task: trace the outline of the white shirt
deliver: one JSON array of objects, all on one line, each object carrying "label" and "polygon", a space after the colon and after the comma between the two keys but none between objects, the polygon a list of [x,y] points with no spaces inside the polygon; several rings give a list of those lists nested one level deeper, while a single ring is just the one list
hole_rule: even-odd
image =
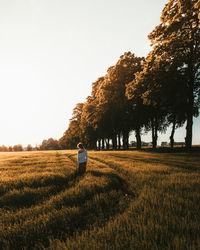
[{"label": "white shirt", "polygon": [[78,152],[78,163],[88,162],[87,161],[87,150],[86,149],[82,152]]}]

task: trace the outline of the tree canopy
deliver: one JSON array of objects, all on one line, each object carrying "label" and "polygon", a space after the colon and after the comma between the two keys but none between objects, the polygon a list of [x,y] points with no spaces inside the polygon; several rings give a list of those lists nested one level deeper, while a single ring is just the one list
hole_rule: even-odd
[{"label": "tree canopy", "polygon": [[79,140],[84,141],[89,148],[109,149],[111,144],[113,149],[124,147],[126,150],[129,145],[129,136],[131,132],[135,132],[137,144],[137,148],[141,149],[141,131],[152,131],[152,146],[156,148],[158,135],[158,131],[165,132],[168,126],[172,126],[170,139],[171,145],[173,148],[175,128],[182,126],[186,121],[186,129],[185,144],[187,149],[190,149],[192,145],[192,134],[193,116],[198,116],[200,101],[200,35],[199,12],[200,2],[196,0],[189,0],[185,1],[177,0],[169,0],[162,11],[160,22],[148,36],[151,42],[152,49],[149,53],[146,58],[136,56],[130,52],[126,52],[121,56],[114,66],[109,67],[106,75],[98,78],[92,85],[91,95],[87,97],[86,102],[77,104],[73,111],[72,118],[70,121],[69,127],[59,141],[61,147],[68,148],[73,148]]}]

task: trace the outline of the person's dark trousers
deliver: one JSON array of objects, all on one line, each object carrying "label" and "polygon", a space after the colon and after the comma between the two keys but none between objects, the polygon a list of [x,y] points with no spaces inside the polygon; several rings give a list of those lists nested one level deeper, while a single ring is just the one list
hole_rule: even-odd
[{"label": "person's dark trousers", "polygon": [[86,171],[86,162],[82,162],[84,163],[79,163],[78,174],[84,174]]}]

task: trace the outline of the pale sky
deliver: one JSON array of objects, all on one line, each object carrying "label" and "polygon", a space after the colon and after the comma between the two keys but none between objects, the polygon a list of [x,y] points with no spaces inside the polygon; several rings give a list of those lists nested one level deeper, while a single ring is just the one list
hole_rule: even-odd
[{"label": "pale sky", "polygon": [[[67,129],[69,120],[72,115],[72,110],[78,102],[84,102],[86,97],[91,94],[91,85],[97,78],[105,75],[108,68],[116,63],[121,54],[129,50],[137,56],[146,56],[151,49],[147,36],[160,21],[161,12],[167,0],[61,0],[0,0],[0,105],[1,109],[0,118],[0,145],[10,145],[21,144],[25,146],[30,143],[34,146],[51,137],[59,139]],[[193,144],[200,144],[200,119],[195,119],[193,133],[194,133]],[[185,136],[185,128],[176,132],[175,141],[183,141]],[[159,141],[169,140],[169,132],[165,135],[159,136]],[[151,137],[148,135],[141,138],[147,141],[151,141]]]}]

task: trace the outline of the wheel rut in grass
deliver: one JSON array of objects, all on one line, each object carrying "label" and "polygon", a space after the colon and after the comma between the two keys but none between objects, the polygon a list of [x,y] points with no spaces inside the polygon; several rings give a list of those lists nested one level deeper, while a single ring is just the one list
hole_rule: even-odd
[{"label": "wheel rut in grass", "polygon": [[76,168],[77,166],[77,162],[74,157],[75,157],[75,154],[67,154],[65,155],[69,158],[67,159],[71,159],[70,160]]},{"label": "wheel rut in grass", "polygon": [[[8,208],[14,211],[25,208],[33,207],[39,204],[43,204],[54,197],[55,197],[64,192],[68,189],[74,186],[80,181],[81,177],[77,177],[76,171],[68,174],[63,168],[62,172],[57,174],[56,172],[53,174],[45,176],[40,175],[36,178],[31,179],[23,180],[18,183],[8,183],[5,188],[1,190],[0,204],[0,208]],[[57,153],[55,162],[59,168],[60,165],[65,165],[61,158],[61,154]]]},{"label": "wheel rut in grass", "polygon": [[130,198],[134,200],[139,196],[141,190],[138,190],[136,193],[136,189],[133,187],[132,186],[135,180],[136,181],[133,176],[130,176],[130,172],[124,169],[123,168],[121,165],[114,163],[116,164],[111,163],[99,158],[90,156],[91,159],[97,162],[102,163],[106,166],[107,166],[112,169],[115,170],[123,181],[124,185],[123,186],[125,187],[124,190],[129,197]]},{"label": "wheel rut in grass", "polygon": [[[119,180],[118,181],[121,185],[121,190],[126,194],[124,195],[129,195],[129,199],[130,197],[134,198],[135,197],[135,193],[130,189],[130,182],[132,182],[132,179],[130,180],[129,174],[130,173],[125,170],[122,169],[120,165],[116,164],[113,164],[102,159],[97,158],[92,156],[89,156],[89,160],[92,160],[102,164],[117,172],[115,174],[113,173],[104,173],[100,171],[94,170],[86,170],[93,175],[100,176],[106,176],[110,178],[114,178]],[[75,154],[67,155],[67,156],[77,167],[77,162],[75,158],[73,157],[77,156]],[[88,165],[89,169],[90,167],[90,162]]]}]

